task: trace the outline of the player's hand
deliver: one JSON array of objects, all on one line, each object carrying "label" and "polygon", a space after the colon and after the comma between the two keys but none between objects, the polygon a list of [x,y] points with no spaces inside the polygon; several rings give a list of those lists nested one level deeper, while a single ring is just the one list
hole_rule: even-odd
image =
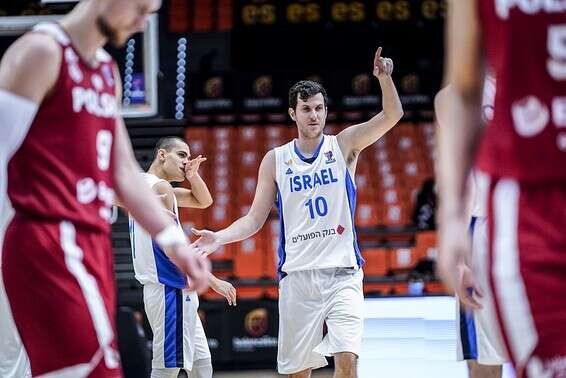
[{"label": "player's hand", "polygon": [[237,299],[236,290],[232,284],[228,282],[214,277],[210,282],[210,287],[217,293],[225,297],[227,301],[230,306],[237,306]]},{"label": "player's hand", "polygon": [[198,230],[194,228],[192,229],[192,233],[200,237],[193,243],[198,250],[205,256],[209,255],[218,249],[222,245],[219,241],[216,233],[208,230]]},{"label": "player's hand", "polygon": [[462,304],[466,307],[473,310],[477,310],[482,308],[482,306],[478,299],[483,298],[483,291],[477,284],[472,269],[465,264],[459,264],[457,268],[457,281],[456,292]]},{"label": "player's hand", "polygon": [[200,164],[207,160],[207,158],[203,157],[200,155],[195,158],[188,161],[188,162],[185,166],[185,175],[187,179],[189,179],[193,177],[197,172],[200,166]]},{"label": "player's hand", "polygon": [[210,262],[205,257],[198,253],[198,251],[194,244],[175,244],[175,245],[167,249],[167,254],[175,265],[190,279],[190,284],[189,289],[201,293],[205,291],[208,287],[209,281],[209,275],[211,268]]},{"label": "player's hand", "polygon": [[391,76],[394,68],[393,61],[389,58],[385,58],[381,56],[382,47],[379,47],[375,54],[373,65],[373,75],[377,78],[387,77]]},{"label": "player's hand", "polygon": [[[471,255],[471,242],[468,231],[466,217],[462,216],[445,216],[440,210],[439,229],[439,256],[437,264],[437,268],[438,274],[450,291],[451,289],[459,294],[463,291],[465,293],[464,297],[468,297],[467,292],[467,287],[472,287],[476,284],[471,270],[460,269],[461,265],[465,263],[467,257]],[[472,286],[462,287],[467,284],[472,284]]]}]

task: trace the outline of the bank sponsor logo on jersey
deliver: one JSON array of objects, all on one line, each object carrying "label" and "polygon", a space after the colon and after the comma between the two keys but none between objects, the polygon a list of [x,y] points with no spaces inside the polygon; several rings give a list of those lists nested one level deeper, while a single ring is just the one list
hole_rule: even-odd
[{"label": "bank sponsor logo on jersey", "polygon": [[99,216],[103,219],[110,223],[112,218],[112,205],[115,193],[113,189],[108,186],[104,181],[101,181],[97,184],[93,178],[87,177],[77,181],[76,186],[76,197],[78,202],[82,204],[87,205],[93,202],[97,199],[102,202],[102,205],[99,209]]},{"label": "bank sponsor logo on jersey", "polygon": [[547,106],[536,97],[531,95],[524,98],[513,103],[511,111],[515,129],[518,134],[523,137],[532,137],[542,132],[546,126],[550,118],[550,114]]},{"label": "bank sponsor logo on jersey", "polygon": [[332,228],[309,232],[308,233],[300,234],[290,237],[293,244],[310,240],[331,237],[337,235],[341,235],[345,230],[344,226],[339,225],[336,229]]},{"label": "bank sponsor logo on jersey", "polygon": [[336,162],[336,161],[333,155],[333,151],[331,150],[324,152],[324,154],[326,158],[326,164],[328,164]]}]

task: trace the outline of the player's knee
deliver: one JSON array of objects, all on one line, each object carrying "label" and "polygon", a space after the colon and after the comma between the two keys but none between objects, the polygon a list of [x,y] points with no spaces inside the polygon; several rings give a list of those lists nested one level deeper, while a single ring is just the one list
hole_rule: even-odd
[{"label": "player's knee", "polygon": [[470,367],[470,378],[502,378],[502,365],[484,365],[477,363]]},{"label": "player's knee", "polygon": [[357,363],[357,358],[356,354],[349,352],[342,352],[334,354],[335,368],[335,377],[340,378],[352,378],[356,377]]}]

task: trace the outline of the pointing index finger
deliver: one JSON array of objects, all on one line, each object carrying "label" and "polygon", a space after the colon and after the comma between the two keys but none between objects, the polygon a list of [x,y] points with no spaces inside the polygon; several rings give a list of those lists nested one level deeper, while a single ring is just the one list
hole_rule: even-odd
[{"label": "pointing index finger", "polygon": [[378,61],[381,56],[382,49],[381,45],[377,50],[375,56],[375,60]]}]

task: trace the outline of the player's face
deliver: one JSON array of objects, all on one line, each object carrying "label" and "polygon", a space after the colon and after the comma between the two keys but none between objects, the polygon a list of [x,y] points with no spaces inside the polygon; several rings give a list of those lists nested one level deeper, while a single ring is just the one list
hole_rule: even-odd
[{"label": "player's face", "polygon": [[97,18],[97,23],[99,30],[115,47],[122,47],[133,34],[144,30],[148,17],[155,12],[161,7],[161,0],[112,0],[104,10]]},{"label": "player's face", "polygon": [[299,98],[294,112],[296,124],[297,124],[299,135],[303,138],[310,139],[317,138],[322,134],[325,124],[327,113],[324,101],[324,97],[320,92],[304,101]]},{"label": "player's face", "polygon": [[178,144],[169,151],[165,151],[164,156],[164,163],[163,167],[164,171],[169,178],[173,181],[177,182],[181,182],[185,180],[185,167],[189,160],[190,156],[190,151],[188,146],[184,143],[176,143]]}]

